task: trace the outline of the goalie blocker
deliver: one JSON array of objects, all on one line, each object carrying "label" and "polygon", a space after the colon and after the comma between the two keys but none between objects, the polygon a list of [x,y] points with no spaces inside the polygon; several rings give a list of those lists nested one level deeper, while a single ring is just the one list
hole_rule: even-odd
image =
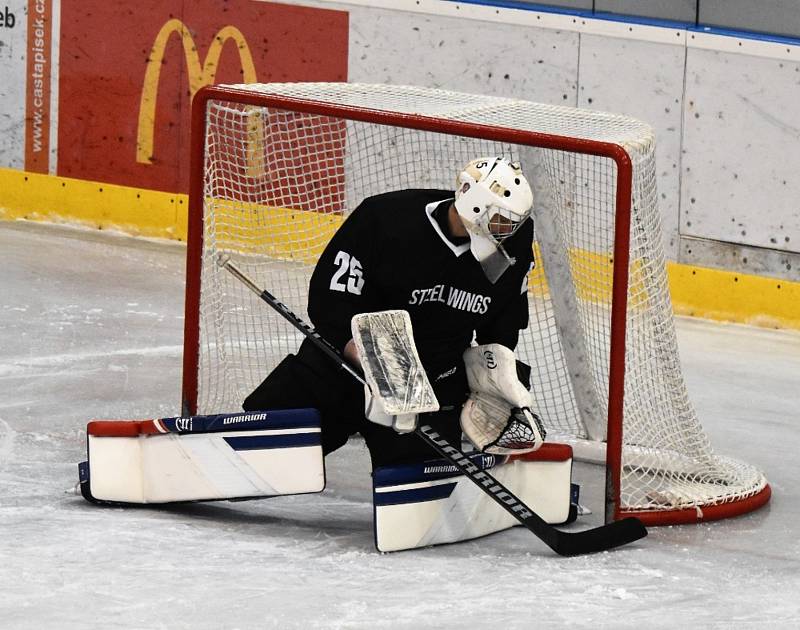
[{"label": "goalie blocker", "polygon": [[80,492],[87,500],[97,503],[157,504],[174,502],[253,498],[319,492],[325,488],[325,472],[322,452],[319,413],[314,409],[285,410],[127,421],[91,421],[87,427],[87,460],[79,465]]}]

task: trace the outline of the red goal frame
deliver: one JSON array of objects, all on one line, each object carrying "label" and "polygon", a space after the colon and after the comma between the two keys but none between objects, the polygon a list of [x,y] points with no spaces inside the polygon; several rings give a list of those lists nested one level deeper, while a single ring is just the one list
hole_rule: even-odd
[{"label": "red goal frame", "polygon": [[204,174],[207,107],[210,100],[233,101],[246,105],[306,113],[377,124],[564,151],[607,158],[616,164],[615,216],[609,363],[606,459],[606,521],[635,515],[648,525],[685,523],[726,518],[753,510],[768,502],[771,493],[768,485],[755,495],[744,499],[702,508],[700,515],[695,508],[660,511],[636,511],[620,509],[620,492],[623,438],[623,412],[630,234],[633,175],[632,160],[625,148],[618,144],[522,130],[512,128],[439,119],[427,116],[392,112],[255,92],[233,87],[206,86],[197,92],[192,103],[190,158],[190,181],[187,250],[182,398],[182,414],[196,414],[198,393],[200,280],[203,245]]}]

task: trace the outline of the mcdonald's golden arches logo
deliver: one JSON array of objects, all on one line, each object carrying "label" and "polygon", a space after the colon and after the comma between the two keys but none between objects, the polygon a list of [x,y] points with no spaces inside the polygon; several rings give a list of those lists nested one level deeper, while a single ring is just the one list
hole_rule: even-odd
[{"label": "mcdonald's golden arches logo", "polygon": [[245,83],[252,83],[257,81],[256,71],[251,52],[246,39],[239,29],[230,25],[221,28],[213,38],[205,59],[202,63],[194,38],[184,23],[178,19],[170,19],[161,28],[155,40],[147,61],[139,111],[136,153],[137,162],[151,165],[154,148],[154,139],[155,117],[161,69],[167,44],[173,33],[177,33],[181,38],[187,70],[191,98],[201,87],[214,83],[220,57],[225,45],[230,39],[237,45]]}]

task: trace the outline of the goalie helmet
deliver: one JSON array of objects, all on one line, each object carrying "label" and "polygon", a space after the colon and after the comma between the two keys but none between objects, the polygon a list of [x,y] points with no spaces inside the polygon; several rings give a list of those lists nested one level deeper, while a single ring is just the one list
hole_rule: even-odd
[{"label": "goalie helmet", "polygon": [[533,193],[518,163],[502,157],[477,158],[469,162],[458,176],[455,197],[455,207],[469,235],[471,252],[480,263],[488,279],[493,283],[514,263],[502,246],[502,241],[512,235],[530,215],[533,202]]}]

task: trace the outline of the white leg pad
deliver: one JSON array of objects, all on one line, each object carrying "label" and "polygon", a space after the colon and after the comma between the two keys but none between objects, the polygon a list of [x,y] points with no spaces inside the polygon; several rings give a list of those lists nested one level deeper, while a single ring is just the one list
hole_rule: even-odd
[{"label": "white leg pad", "polygon": [[[423,464],[381,468],[374,473],[375,537],[377,550],[387,552],[468,540],[519,525],[518,521],[446,460],[436,460]],[[571,487],[572,451],[568,445],[546,443],[538,451],[508,458],[490,455],[472,455],[472,461],[486,470],[547,522],[553,524],[563,523],[569,519]]]},{"label": "white leg pad", "polygon": [[[183,418],[138,421],[92,422],[87,429],[88,447],[87,480],[91,497],[100,501],[132,503],[163,503],[183,501],[228,499],[321,492],[326,484],[318,413],[314,410],[290,410],[236,415],[194,417],[188,426]],[[201,422],[209,418],[218,419],[215,423]]]}]

